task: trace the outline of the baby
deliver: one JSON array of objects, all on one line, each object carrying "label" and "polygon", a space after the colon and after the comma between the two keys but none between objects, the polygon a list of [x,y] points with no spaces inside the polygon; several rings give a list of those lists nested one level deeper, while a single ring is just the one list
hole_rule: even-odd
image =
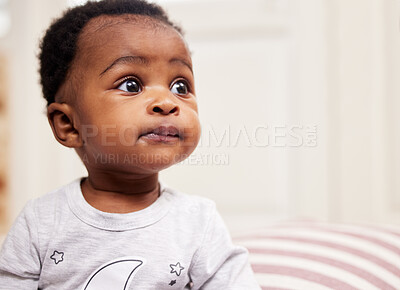
[{"label": "baby", "polygon": [[158,172],[183,160],[190,155],[198,144],[200,132],[191,56],[180,29],[170,21],[164,11],[159,6],[140,0],[108,0],[99,2],[91,2],[69,10],[48,29],[41,43],[40,70],[43,93],[47,101],[47,116],[55,137],[64,146],[75,149],[88,171],[88,175],[28,203],[15,222],[4,243],[0,255],[0,289],[55,289],[94,289],[98,290],[149,289],[259,289],[249,264],[247,250],[232,244],[229,234],[213,202],[204,198],[187,195],[171,188],[158,180]]}]

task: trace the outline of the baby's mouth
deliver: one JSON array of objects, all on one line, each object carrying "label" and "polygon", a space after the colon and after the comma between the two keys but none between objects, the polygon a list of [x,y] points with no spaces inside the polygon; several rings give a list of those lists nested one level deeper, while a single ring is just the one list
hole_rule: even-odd
[{"label": "baby's mouth", "polygon": [[180,139],[179,131],[176,127],[172,126],[160,126],[158,127],[150,130],[145,133],[140,135],[140,139],[142,137],[155,141],[175,141]]}]

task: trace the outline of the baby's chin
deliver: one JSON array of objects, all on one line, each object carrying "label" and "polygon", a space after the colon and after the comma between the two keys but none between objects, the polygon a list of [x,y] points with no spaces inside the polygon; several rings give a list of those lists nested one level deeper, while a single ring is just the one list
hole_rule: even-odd
[{"label": "baby's chin", "polygon": [[169,145],[161,146],[155,146],[140,148],[142,150],[137,150],[135,155],[131,155],[132,159],[126,161],[133,161],[135,164],[135,166],[148,170],[152,172],[157,172],[165,169],[181,162],[190,156],[196,148],[197,142],[193,142],[178,146]]},{"label": "baby's chin", "polygon": [[106,171],[137,174],[147,174],[156,173],[172,166],[186,159],[190,155],[185,153],[175,154],[163,154],[154,152],[154,153],[110,154],[105,154],[102,158],[102,162],[86,162],[85,164],[89,172],[92,170],[106,172]]}]

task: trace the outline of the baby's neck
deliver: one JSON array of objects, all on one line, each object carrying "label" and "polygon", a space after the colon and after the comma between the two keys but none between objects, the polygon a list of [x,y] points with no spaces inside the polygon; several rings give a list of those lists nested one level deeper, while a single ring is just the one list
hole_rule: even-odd
[{"label": "baby's neck", "polygon": [[82,181],[81,186],[82,192],[85,199],[89,204],[100,211],[114,213],[127,213],[141,210],[151,205],[159,196],[160,192],[158,180],[158,173],[146,175],[128,175],[124,177],[120,175],[113,175],[108,173],[103,175],[99,174],[94,175],[90,175]]}]

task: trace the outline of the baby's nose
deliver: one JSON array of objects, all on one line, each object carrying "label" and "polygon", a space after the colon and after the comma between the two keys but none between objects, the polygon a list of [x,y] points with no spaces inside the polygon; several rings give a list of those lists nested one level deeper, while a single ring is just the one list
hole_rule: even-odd
[{"label": "baby's nose", "polygon": [[164,99],[164,100],[156,102],[154,102],[149,106],[148,111],[151,114],[155,114],[159,113],[164,115],[175,114],[179,114],[179,106],[175,103],[170,100],[168,100]]}]

